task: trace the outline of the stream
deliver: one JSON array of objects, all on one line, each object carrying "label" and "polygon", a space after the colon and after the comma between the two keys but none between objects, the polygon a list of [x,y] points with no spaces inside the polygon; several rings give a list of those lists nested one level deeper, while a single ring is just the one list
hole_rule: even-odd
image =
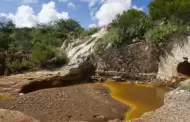
[{"label": "stream", "polygon": [[115,99],[125,104],[129,105],[131,109],[130,110],[126,112],[125,119],[128,120],[139,117],[146,112],[152,111],[160,107],[164,104],[164,94],[170,90],[164,87],[154,87],[149,85],[137,84],[131,84],[123,82],[105,82],[104,85],[109,88],[111,92],[111,96]]}]

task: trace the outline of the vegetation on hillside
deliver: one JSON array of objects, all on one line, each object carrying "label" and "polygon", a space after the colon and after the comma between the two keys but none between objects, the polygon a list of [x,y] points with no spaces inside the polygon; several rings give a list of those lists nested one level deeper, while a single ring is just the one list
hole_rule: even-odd
[{"label": "vegetation on hillside", "polygon": [[87,30],[81,27],[81,26],[77,21],[70,19],[66,20],[60,20],[53,22],[49,23],[48,25],[44,25],[40,24],[35,27],[31,28],[16,28],[14,24],[10,21],[8,21],[0,22],[0,74],[4,74],[15,73],[25,70],[44,68],[52,68],[59,67],[67,63],[68,61],[66,54],[62,51],[59,50],[60,47],[65,40],[72,40],[76,38],[81,38],[82,35],[87,36],[91,35],[99,30],[97,29],[99,28],[94,28]]},{"label": "vegetation on hillside", "polygon": [[190,30],[190,25],[189,27],[190,21],[190,1],[188,0],[152,0],[149,5],[149,13],[147,14],[144,12],[139,10],[133,9],[131,9],[127,11],[125,11],[121,14],[117,15],[113,21],[110,25],[111,26],[109,31],[96,45],[96,49],[99,53],[100,52],[106,48],[108,44],[115,45],[120,45],[123,43],[129,43],[127,44],[133,43],[133,39],[139,40],[143,41],[142,40],[152,44],[153,45],[158,49],[162,49],[166,43],[168,43],[170,38],[174,36],[177,38],[184,35],[189,34]]},{"label": "vegetation on hillside", "polygon": [[[34,68],[52,68],[59,67],[63,65],[68,62],[66,54],[62,51],[60,52],[59,48],[64,41],[65,40],[72,40],[76,38],[82,38],[93,34],[97,32],[100,28],[91,28],[87,30],[81,27],[79,23],[71,19],[66,20],[60,20],[52,22],[47,25],[38,25],[32,28],[16,28],[13,23],[8,21],[0,22],[0,52],[4,52],[4,54],[0,54],[0,74],[5,74],[17,72]],[[152,0],[149,5],[149,12],[148,14],[142,11],[136,9],[132,9],[125,11],[121,14],[117,15],[110,25],[108,32],[105,36],[96,43],[96,51],[100,53],[111,46],[116,46],[121,45],[124,43],[130,44],[135,42],[134,41],[145,41],[155,46],[156,48],[161,49],[169,42],[170,42],[170,38],[174,36],[179,37],[190,33],[190,0]]]}]

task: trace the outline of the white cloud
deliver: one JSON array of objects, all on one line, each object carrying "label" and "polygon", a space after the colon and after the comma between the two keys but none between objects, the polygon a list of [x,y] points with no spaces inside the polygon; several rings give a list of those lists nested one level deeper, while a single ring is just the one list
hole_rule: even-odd
[{"label": "white cloud", "polygon": [[138,8],[135,4],[132,8],[142,11],[145,9],[142,7]]},{"label": "white cloud", "polygon": [[98,26],[95,24],[91,24],[87,27],[90,28],[94,28]]},{"label": "white cloud", "polygon": [[56,11],[55,6],[55,2],[52,2],[52,1],[46,4],[43,4],[42,7],[41,11],[36,15],[35,15],[33,10],[30,6],[24,5],[20,6],[17,11],[16,14],[8,13],[10,14],[0,13],[0,17],[5,17],[12,20],[18,28],[19,27],[33,27],[37,24],[39,23],[42,24],[48,24],[50,22],[60,19],[68,19],[69,17],[68,13],[66,12],[62,12],[60,13]]},{"label": "white cloud", "polygon": [[80,0],[83,2],[88,2],[89,3],[89,7],[91,7],[98,3],[101,4],[106,0]]},{"label": "white cloud", "polygon": [[75,3],[74,5],[72,2],[69,2],[68,5],[69,8],[73,8],[76,9]]},{"label": "white cloud", "polygon": [[112,21],[115,17],[117,14],[121,14],[122,12],[127,10],[130,9],[131,5],[131,0],[106,0],[106,2],[105,0],[98,11],[97,11],[95,16],[96,18],[99,22],[99,26],[103,26],[108,24],[112,22]]},{"label": "white cloud", "polygon": [[40,23],[47,24],[52,21],[54,21],[60,19],[68,19],[69,17],[68,13],[66,12],[58,13],[55,8],[55,2],[51,2],[53,1],[49,2],[48,4],[43,4],[42,8],[40,12],[37,17],[38,22]]}]

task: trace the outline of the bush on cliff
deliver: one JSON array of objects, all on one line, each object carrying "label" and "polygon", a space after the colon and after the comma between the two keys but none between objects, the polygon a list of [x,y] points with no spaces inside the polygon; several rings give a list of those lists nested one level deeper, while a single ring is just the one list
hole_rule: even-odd
[{"label": "bush on cliff", "polygon": [[80,37],[83,38],[87,36],[93,35],[94,33],[98,32],[99,28],[95,27],[94,28],[90,28],[87,30],[85,30],[81,33]]},{"label": "bush on cliff", "polygon": [[125,38],[129,39],[136,38],[143,38],[144,34],[147,30],[153,26],[153,23],[146,14],[142,11],[134,9],[129,9],[131,10],[126,11],[121,14],[117,15],[117,17],[113,20],[112,24],[111,24],[113,28],[118,28],[122,30],[123,30],[123,31]]},{"label": "bush on cliff", "polygon": [[181,22],[185,23],[189,23],[190,17],[190,0],[152,0],[149,5],[149,14],[153,21],[154,20],[169,20]]},{"label": "bush on cliff", "polygon": [[106,33],[103,37],[103,38],[98,41],[97,42],[95,45],[95,50],[97,53],[101,53],[106,49],[109,44],[115,46],[113,45],[117,45],[121,43],[123,39],[123,35],[121,34],[123,34],[122,30],[121,30],[118,28],[111,28],[108,33]]},{"label": "bush on cliff", "polygon": [[151,29],[146,32],[145,37],[146,41],[156,45],[163,45],[165,42],[166,44],[169,38],[170,37],[176,33],[179,29],[179,26],[175,24],[168,23],[168,24],[159,25],[154,27],[154,28]]}]

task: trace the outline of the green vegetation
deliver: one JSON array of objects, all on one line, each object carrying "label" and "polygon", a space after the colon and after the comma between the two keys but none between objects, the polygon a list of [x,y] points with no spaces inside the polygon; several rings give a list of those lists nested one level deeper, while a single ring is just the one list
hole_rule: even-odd
[{"label": "green vegetation", "polygon": [[184,23],[189,23],[190,17],[190,1],[188,0],[152,0],[152,1],[149,5],[149,11],[150,17],[154,20],[165,20],[180,21]]},{"label": "green vegetation", "polygon": [[169,24],[159,25],[158,25],[151,29],[146,32],[145,37],[146,41],[152,43],[156,45],[161,45],[168,42],[165,41],[168,41],[169,37],[170,37],[179,30],[179,26],[174,24],[168,23]]},{"label": "green vegetation", "polygon": [[82,32],[80,36],[81,36],[81,38],[92,35],[98,31],[100,29],[98,28],[94,28],[96,27],[92,28],[89,28],[89,29]]},{"label": "green vegetation", "polygon": [[0,22],[0,75],[5,74],[16,73],[29,70],[44,68],[51,68],[60,67],[68,62],[67,56],[63,50],[61,52],[59,49],[62,44],[65,40],[71,39],[80,38],[81,34],[83,33],[87,33],[87,35],[91,35],[99,30],[96,28],[86,30],[81,27],[79,23],[74,20],[70,19],[66,20],[59,20],[51,23],[47,25],[37,25],[36,27],[30,28],[16,28],[14,24],[10,21]]},{"label": "green vegetation", "polygon": [[[51,23],[47,25],[38,25],[37,27],[29,28],[16,28],[12,22],[0,22],[0,52],[5,52],[7,57],[5,61],[4,54],[0,54],[0,73],[5,72],[7,73],[12,72],[10,73],[37,68],[50,68],[59,67],[67,63],[68,61],[66,54],[62,51],[60,52],[59,48],[65,40],[73,40],[77,38],[82,38],[86,36],[89,36],[97,32],[100,28],[91,28],[87,30],[81,27],[79,23],[71,19],[66,20],[59,20]],[[101,39],[96,43],[95,48],[98,53],[102,52],[110,46],[119,46],[125,43],[130,44],[139,41],[143,40],[155,46],[158,50],[163,49],[164,45],[172,41],[171,37],[176,37],[172,40],[177,40],[181,41],[181,39],[176,39],[190,33],[190,0],[152,0],[149,5],[149,13],[147,14],[141,10],[132,9],[125,11],[121,14],[117,15],[116,17],[110,25],[107,34]],[[9,56],[6,54],[12,54]]]},{"label": "green vegetation", "polygon": [[185,84],[187,85],[180,85],[179,87],[182,89],[186,90],[190,92],[190,84]]},{"label": "green vegetation", "polygon": [[139,40],[139,41],[143,40],[155,46],[158,50],[163,49],[164,45],[165,44],[169,43],[171,41],[171,37],[179,38],[184,36],[185,35],[189,34],[190,30],[190,1],[188,0],[152,0],[149,5],[149,14],[147,15],[142,11],[137,10],[135,9],[131,9],[122,13],[122,14],[117,15],[116,17],[110,25],[110,29],[106,35],[101,40],[97,42],[96,47],[97,52],[102,52],[108,44],[116,45],[120,45],[123,43],[128,43],[126,44],[134,43],[133,39]]},{"label": "green vegetation", "polygon": [[123,34],[121,30],[118,29],[120,28],[114,28],[116,29],[111,28],[107,34],[105,34],[105,36],[96,43],[95,48],[96,52],[98,53],[102,53],[102,51],[104,51],[104,48],[105,50],[108,44],[115,45],[120,44],[123,39],[122,40],[123,35],[121,34]]}]

